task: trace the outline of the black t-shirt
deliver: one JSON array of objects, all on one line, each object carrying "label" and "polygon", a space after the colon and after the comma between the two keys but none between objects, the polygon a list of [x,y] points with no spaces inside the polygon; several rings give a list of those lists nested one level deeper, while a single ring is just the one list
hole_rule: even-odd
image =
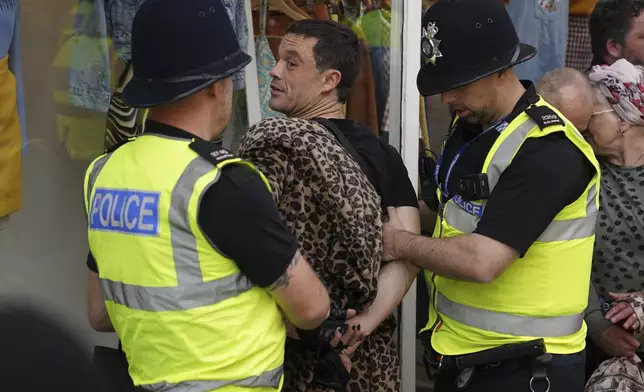
[{"label": "black t-shirt", "polygon": [[[577,199],[585,190],[595,173],[593,165],[575,145],[561,131],[547,136],[526,140],[519,150],[509,166],[502,174],[488,201],[475,233],[494,239],[511,247],[523,255],[543,232],[563,208]],[[474,140],[464,151],[452,170],[447,188],[451,194],[457,189],[458,179],[464,175],[480,173],[487,155],[498,137],[499,132],[487,132],[475,140],[483,131],[482,126],[459,121],[452,131],[444,150],[442,162],[439,172],[439,182],[443,185],[450,164],[458,152],[465,144]],[[526,92],[517,103],[513,111],[505,120],[509,122],[520,114],[539,99],[533,84],[529,82],[523,82]]]},{"label": "black t-shirt", "polygon": [[[285,271],[299,247],[296,237],[285,228],[281,215],[271,195],[258,175],[247,167],[233,164],[223,168],[219,180],[204,192],[198,211],[198,222],[204,234],[218,250],[234,261],[242,273],[258,286],[265,287],[275,282]],[[146,133],[160,134],[176,138],[191,139],[196,137],[180,129],[148,120],[146,127]],[[91,271],[98,272],[96,261],[90,251],[86,264]]]},{"label": "black t-shirt", "polygon": [[365,125],[346,119],[331,119],[352,145],[360,156],[360,166],[370,182],[382,199],[381,206],[385,207],[411,207],[418,208],[417,196],[412,184],[409,179],[407,170],[398,152],[391,146],[382,141]]}]

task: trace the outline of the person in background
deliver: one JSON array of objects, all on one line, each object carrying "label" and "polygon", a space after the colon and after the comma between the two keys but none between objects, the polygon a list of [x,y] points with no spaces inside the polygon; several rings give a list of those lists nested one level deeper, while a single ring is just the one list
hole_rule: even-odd
[{"label": "person in background", "polygon": [[[584,392],[644,392],[644,366],[641,353],[627,357],[611,357],[602,362],[592,374],[589,379]],[[632,333],[635,339],[640,340],[644,339],[644,300],[642,290],[622,295],[613,302],[610,309],[605,313],[607,318]]]},{"label": "person in background", "polygon": [[[587,130],[596,100],[595,95],[586,76],[578,71],[567,68],[563,68],[551,72],[544,77],[538,86],[538,93],[556,108],[582,132]],[[636,348],[637,342],[626,330],[613,324],[605,318],[597,296],[595,286],[591,283],[589,290],[588,306],[584,318],[588,328],[587,346],[586,377],[590,376],[601,362],[605,356],[604,352],[614,354],[620,353],[626,355]],[[602,187],[601,192],[606,192]]]},{"label": "person in background", "polygon": [[594,99],[592,90],[586,76],[581,72],[575,69],[569,68],[562,68],[548,72],[537,85],[537,92],[540,96],[563,114],[580,132],[586,130],[591,114]]},{"label": "person in background", "polygon": [[422,66],[417,77],[417,86],[422,96],[441,94],[441,101],[451,107],[456,115],[434,172],[439,204],[439,220],[432,239],[404,231],[392,209],[384,226],[385,260],[405,259],[423,267],[431,290],[430,320],[420,334],[426,343],[425,362],[429,375],[436,377],[435,392],[460,391],[581,391],[584,385],[585,341],[587,330],[582,318],[587,304],[596,218],[598,211],[599,166],[591,148],[574,126],[538,95],[532,83],[519,80],[513,70],[513,66],[533,58],[536,48],[521,42],[507,13],[498,0],[438,1],[424,14],[421,44]]},{"label": "person in background", "polygon": [[[271,183],[275,199],[291,230],[297,234],[306,256],[330,292],[334,309],[357,309],[358,316],[348,322],[360,325],[361,335],[366,339],[358,346],[353,346],[352,369],[348,386],[350,390],[393,392],[400,390],[399,360],[394,337],[396,323],[392,313],[416,277],[418,268],[401,260],[382,264],[382,210],[387,207],[395,207],[406,228],[413,232],[419,232],[419,218],[417,197],[402,160],[395,149],[379,140],[368,127],[345,118],[343,106],[352,88],[361,63],[359,40],[349,27],[330,21],[306,20],[292,24],[280,44],[278,64],[271,72],[272,80],[271,109],[287,114],[287,118],[264,120],[251,128],[242,142],[239,154],[258,166]],[[312,387],[318,362],[316,350],[304,339],[287,338],[285,365],[285,391],[307,391]],[[340,384],[334,391],[345,391]]]},{"label": "person in background", "polygon": [[120,391],[109,388],[103,375],[94,369],[84,347],[64,325],[32,305],[4,301],[0,305],[0,344],[2,348],[2,357],[0,364],[2,369],[3,389],[8,391],[29,392],[51,391],[56,392],[120,392]]},{"label": "person in background", "polygon": [[566,66],[584,72],[590,67],[593,57],[593,53],[589,29],[590,16],[595,6],[597,0],[569,0],[568,37],[566,52]]},{"label": "person in background", "polygon": [[591,38],[593,57],[592,65],[612,64],[619,59],[624,58],[634,64],[644,64],[644,12],[644,0],[599,0],[595,6],[590,18],[589,27]]},{"label": "person in background", "polygon": [[514,0],[509,2],[506,8],[511,18],[521,42],[534,46],[537,50],[534,60],[517,65],[514,69],[519,79],[528,80],[535,82],[541,79],[545,73],[565,66],[566,56],[566,45],[568,29],[568,0]]},{"label": "person in background", "polygon": [[[133,78],[124,91],[124,100],[133,108],[150,108],[144,134],[96,159],[88,168],[84,185],[90,253],[88,257],[88,313],[91,326],[97,331],[115,331],[121,340],[134,384],[150,391],[169,390],[211,391],[230,388],[241,391],[280,391],[283,380],[285,329],[284,316],[297,328],[314,331],[331,313],[328,293],[300,251],[297,239],[283,225],[282,218],[271,197],[267,181],[256,168],[212,142],[220,136],[231,116],[232,76],[252,60],[240,49],[222,0],[157,0],[145,2],[136,13],[132,31]],[[329,335],[337,346],[341,334]],[[335,365],[349,366],[341,357]],[[219,38],[204,41],[205,36]]]},{"label": "person in background", "polygon": [[623,58],[608,66],[594,66],[589,74],[594,94],[593,112],[588,127],[587,138],[598,156],[602,171],[602,182],[599,213],[592,274],[592,281],[600,300],[590,301],[587,319],[590,340],[601,350],[593,359],[596,366],[606,356],[631,356],[639,350],[640,344],[629,331],[603,317],[601,305],[620,297],[620,293],[641,291],[644,287],[644,120],[642,113],[644,109],[644,68],[632,64]]}]

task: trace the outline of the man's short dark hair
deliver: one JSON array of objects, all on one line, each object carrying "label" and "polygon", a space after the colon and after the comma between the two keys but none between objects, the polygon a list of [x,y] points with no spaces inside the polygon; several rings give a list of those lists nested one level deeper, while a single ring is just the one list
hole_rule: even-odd
[{"label": "man's short dark hair", "polygon": [[353,31],[348,27],[332,21],[316,20],[311,19],[294,22],[285,33],[302,36],[308,38],[314,38],[318,40],[313,49],[316,65],[320,72],[330,69],[335,69],[341,73],[341,80],[337,87],[338,100],[343,103],[347,101],[360,69],[361,61],[361,47],[359,39]]},{"label": "man's short dark hair", "polygon": [[626,37],[632,28],[633,19],[639,16],[644,9],[644,0],[599,0],[596,5],[591,15],[589,25],[593,54],[594,55],[593,64],[604,63],[604,59],[608,54],[606,45],[609,40],[613,40],[621,45],[625,45]]}]

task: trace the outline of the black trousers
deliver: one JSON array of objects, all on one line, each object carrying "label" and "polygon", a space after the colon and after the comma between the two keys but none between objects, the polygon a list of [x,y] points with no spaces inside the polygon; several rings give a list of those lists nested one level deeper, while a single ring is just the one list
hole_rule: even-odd
[{"label": "black trousers", "polygon": [[[520,360],[503,363],[495,367],[480,368],[475,370],[468,386],[461,390],[456,384],[461,371],[451,371],[440,374],[436,380],[435,392],[455,392],[459,391],[472,392],[531,392],[530,381],[532,377],[532,360]],[[567,355],[555,355],[547,370],[547,374],[550,381],[550,387],[549,392],[582,392],[585,385],[585,351],[577,354]],[[546,392],[548,386],[546,382],[538,381],[533,384],[534,392]]]}]

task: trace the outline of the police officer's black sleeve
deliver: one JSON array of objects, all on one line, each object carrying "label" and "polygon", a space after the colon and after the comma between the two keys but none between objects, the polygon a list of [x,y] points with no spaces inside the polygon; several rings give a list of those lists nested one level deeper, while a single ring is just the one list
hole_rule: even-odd
[{"label": "police officer's black sleeve", "polygon": [[225,167],[219,180],[205,192],[200,204],[198,215],[198,222],[202,230],[214,246],[237,264],[242,273],[248,277],[256,286],[265,287],[275,282],[287,269],[299,247],[296,237],[284,226],[282,217],[271,195],[258,175],[243,165],[230,165]]},{"label": "police officer's black sleeve", "polygon": [[594,168],[584,155],[561,132],[544,137],[527,140],[518,152],[510,166],[504,171],[491,195],[475,233],[494,239],[511,247],[523,255],[538,238],[561,210],[566,206],[576,200],[584,191],[594,174]]}]

